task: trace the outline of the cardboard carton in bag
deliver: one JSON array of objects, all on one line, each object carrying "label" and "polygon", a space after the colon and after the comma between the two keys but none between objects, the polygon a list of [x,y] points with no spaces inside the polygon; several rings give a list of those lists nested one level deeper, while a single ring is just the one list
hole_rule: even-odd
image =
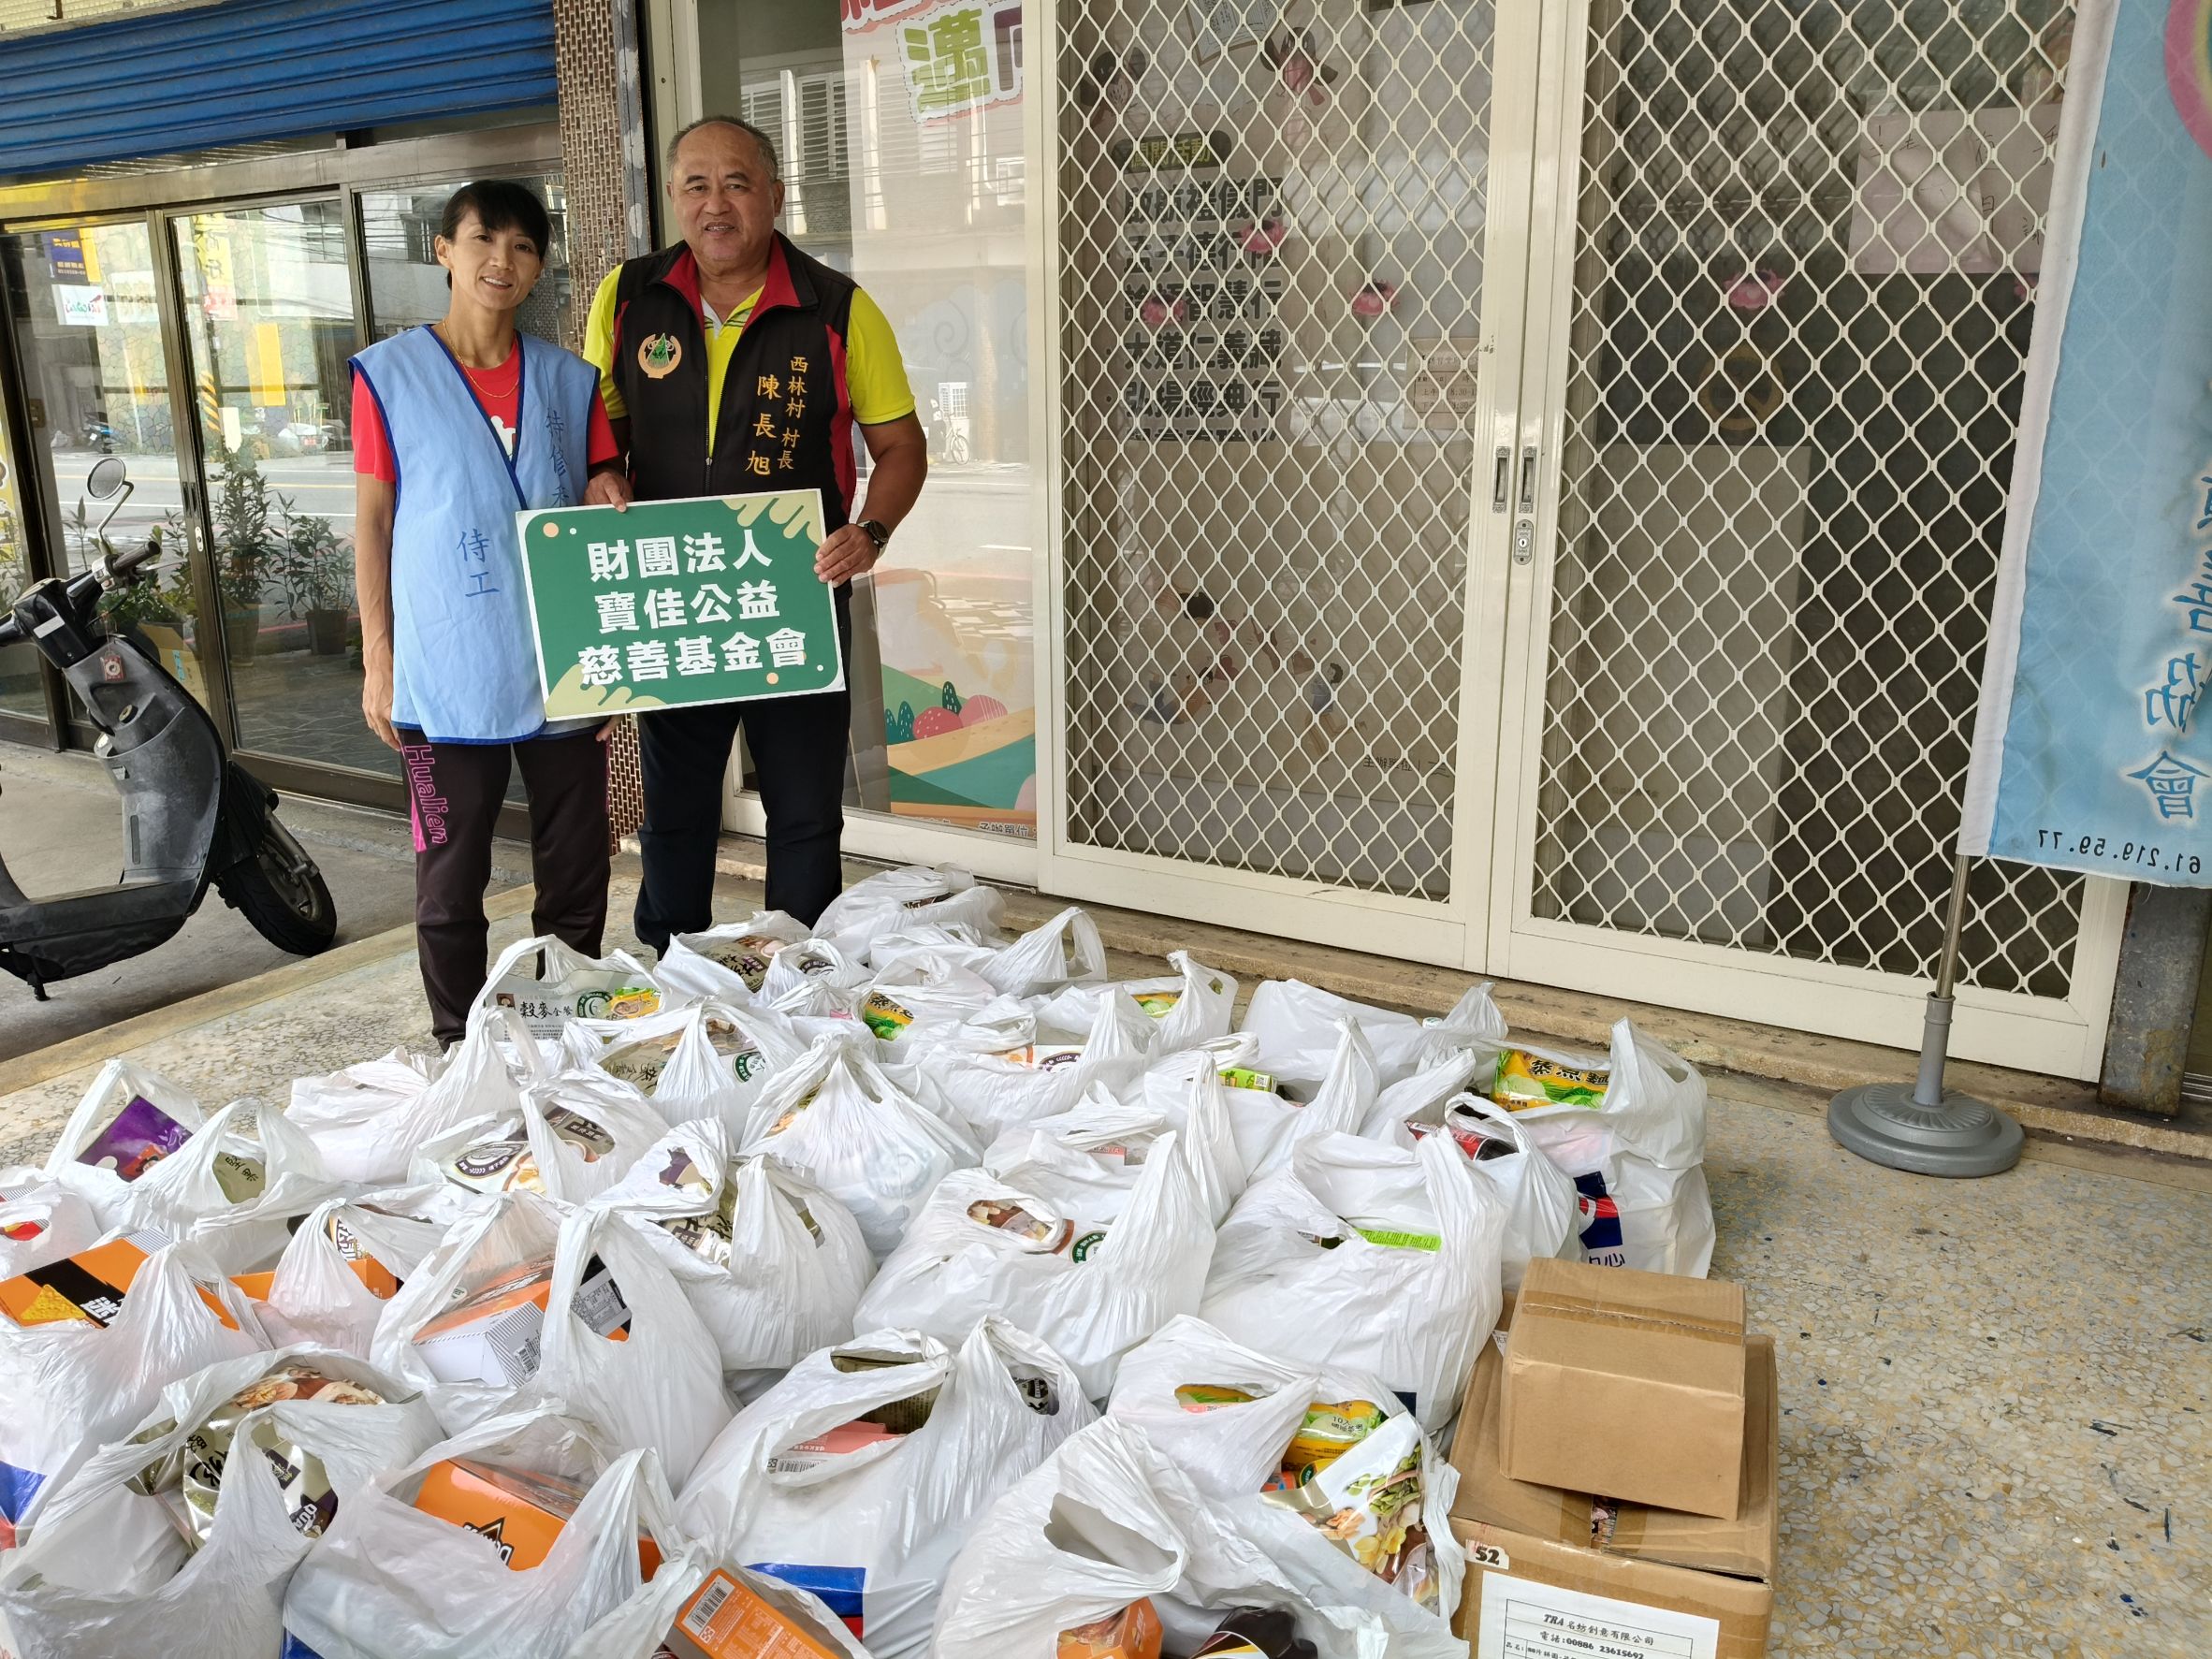
[{"label": "cardboard carton in bag", "polygon": [[1504,1473],[1500,1444],[1506,1360],[1495,1345],[1487,1345],[1476,1370],[1450,1459],[1461,1478],[1449,1513],[1469,1565],[1457,1629],[1470,1641],[1472,1659],[1505,1659],[1570,1624],[1579,1631],[1577,1650],[1596,1654],[1681,1654],[1685,1659],[1761,1659],[1768,1647],[1778,1543],[1779,1407],[1773,1339],[1754,1334],[1746,1341],[1745,1433],[1738,1464],[1742,1498],[1732,1521],[1638,1506],[1512,1479]]},{"label": "cardboard carton in bag", "polygon": [[1741,1451],[1746,1424],[1744,1299],[1740,1286],[1546,1259],[1532,1262],[1518,1301],[1505,1360],[1501,1440],[1504,1471],[1518,1480],[1726,1520],[1737,1518],[1741,1498]]}]

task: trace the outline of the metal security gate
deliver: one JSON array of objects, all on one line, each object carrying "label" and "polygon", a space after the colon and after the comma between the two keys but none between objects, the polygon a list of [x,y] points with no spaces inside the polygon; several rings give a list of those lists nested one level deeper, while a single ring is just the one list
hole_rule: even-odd
[{"label": "metal security gate", "polygon": [[[1911,1043],[1937,952],[2009,473],[2071,13],[2049,0],[1940,0],[1805,7],[1776,0],[1564,0],[1498,15],[1475,0],[1063,0],[1045,30],[1055,68],[1045,359],[1051,363],[1059,806],[1045,876],[1063,890],[1523,978],[1893,1043]],[[2110,995],[2123,889],[1993,864],[1975,870],[1956,1053],[2093,1075]]]}]

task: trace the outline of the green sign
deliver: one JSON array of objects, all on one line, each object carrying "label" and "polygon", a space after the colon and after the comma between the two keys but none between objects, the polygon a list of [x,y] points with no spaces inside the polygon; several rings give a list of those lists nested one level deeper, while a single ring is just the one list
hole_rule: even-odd
[{"label": "green sign", "polygon": [[634,503],[628,509],[584,507],[523,512],[517,517],[547,717],[556,720],[834,691],[845,684],[832,589],[813,571],[824,517],[818,489]]}]

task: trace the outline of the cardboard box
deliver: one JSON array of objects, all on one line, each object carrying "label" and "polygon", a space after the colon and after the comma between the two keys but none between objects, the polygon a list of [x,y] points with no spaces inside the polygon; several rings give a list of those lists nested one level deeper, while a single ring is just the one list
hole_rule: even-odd
[{"label": "cardboard box", "polygon": [[1459,1625],[1477,1659],[1551,1650],[1526,1640],[1551,1615],[1580,1626],[1570,1651],[1593,1659],[1647,1659],[1658,1652],[1686,1659],[1760,1659],[1767,1650],[1778,1544],[1779,1404],[1772,1338],[1754,1334],[1746,1341],[1746,1432],[1739,1462],[1740,1512],[1733,1521],[1611,1502],[1554,1488],[1514,1481],[1504,1474],[1499,1440],[1506,1361],[1494,1343],[1480,1355],[1450,1458],[1461,1477],[1449,1521],[1469,1557]]},{"label": "cardboard box", "polygon": [[844,1651],[776,1607],[727,1571],[716,1569],[687,1602],[660,1651],[673,1659],[844,1659]]},{"label": "cardboard box", "polygon": [[[348,1261],[347,1265],[371,1295],[380,1300],[390,1300],[400,1288],[400,1281],[373,1258],[364,1255]],[[272,1289],[275,1272],[271,1271],[232,1276],[231,1282],[252,1302],[268,1302]]]},{"label": "cardboard box", "polygon": [[[521,1263],[487,1282],[464,1301],[424,1325],[413,1340],[426,1365],[442,1382],[515,1387],[529,1379],[539,1367],[544,1321],[549,1299],[553,1262],[549,1257]],[[608,1271],[595,1258],[589,1265],[572,1306],[602,1337],[626,1341],[630,1317]]]},{"label": "cardboard box", "polygon": [[1723,1519],[1739,1515],[1745,1403],[1744,1293],[1736,1284],[1547,1259],[1532,1262],[1519,1297],[1505,1363],[1501,1447],[1504,1470],[1517,1480]]},{"label": "cardboard box", "polygon": [[[558,1535],[587,1495],[584,1489],[568,1480],[537,1473],[457,1459],[439,1462],[426,1472],[413,1506],[485,1537],[498,1549],[505,1564],[515,1572],[534,1568],[545,1560]],[[651,1539],[640,1536],[641,1571],[648,1580],[662,1563],[661,1551]]]},{"label": "cardboard box", "polygon": [[[167,1242],[153,1234],[102,1243],[78,1254],[0,1282],[0,1311],[18,1325],[26,1327],[68,1320],[85,1321],[105,1328],[119,1313],[130,1287],[152,1250],[163,1248]],[[203,1287],[199,1293],[218,1319],[229,1330],[240,1328],[214,1294]]]}]

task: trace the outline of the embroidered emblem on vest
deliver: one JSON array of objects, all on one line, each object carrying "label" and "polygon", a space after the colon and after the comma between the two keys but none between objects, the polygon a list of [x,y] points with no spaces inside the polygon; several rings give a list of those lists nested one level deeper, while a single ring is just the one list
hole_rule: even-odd
[{"label": "embroidered emblem on vest", "polygon": [[681,342],[672,335],[663,333],[648,336],[641,343],[637,353],[638,365],[648,376],[656,380],[669,374],[679,363],[682,354]]}]

